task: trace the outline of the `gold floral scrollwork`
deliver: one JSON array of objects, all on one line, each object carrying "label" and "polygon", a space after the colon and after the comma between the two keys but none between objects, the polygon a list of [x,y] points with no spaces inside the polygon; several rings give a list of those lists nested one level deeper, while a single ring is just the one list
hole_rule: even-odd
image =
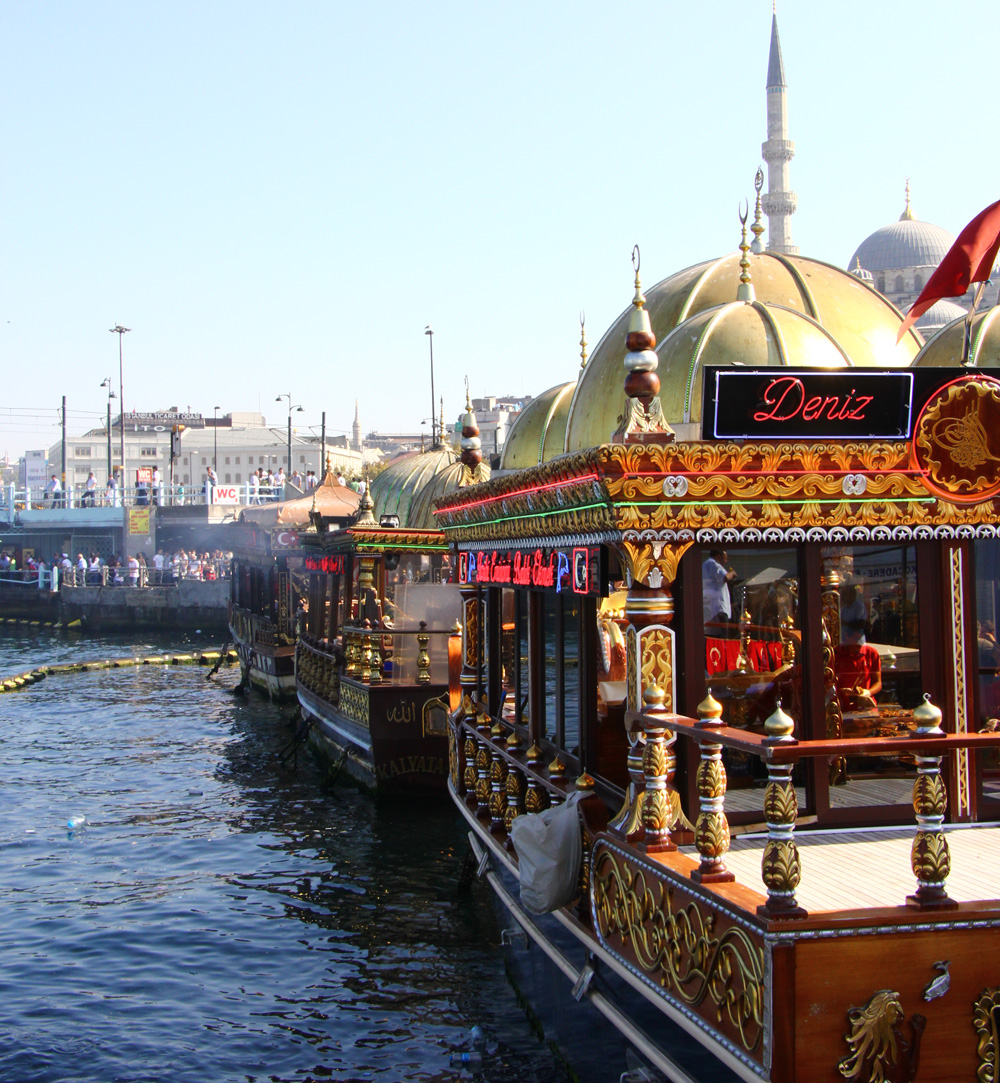
[{"label": "gold floral scrollwork", "polygon": [[947,795],[944,781],[940,773],[929,775],[919,775],[915,781],[913,791],[913,805],[916,812],[928,816],[944,816],[947,805]]},{"label": "gold floral scrollwork", "polygon": [[852,1030],[843,1036],[851,1052],[836,1065],[840,1075],[853,1083],[913,1083],[917,1074],[921,1038],[926,1022],[924,1016],[914,1013],[909,1022],[909,1036],[903,1034],[902,1023],[905,1016],[898,991],[880,990],[874,994],[863,1007],[849,1009],[847,1015]]},{"label": "gold floral scrollwork", "polygon": [[626,705],[628,710],[633,711],[639,710],[640,706],[638,689],[639,683],[636,679],[638,660],[637,633],[635,627],[629,626],[626,630],[626,652],[627,698]]},{"label": "gold floral scrollwork", "polygon": [[601,945],[617,955],[628,948],[637,966],[653,985],[695,1009],[707,1003],[713,1006],[703,1017],[717,1024],[728,1022],[744,1049],[754,1054],[761,1049],[763,1033],[764,987],[764,949],[741,928],[734,925],[717,934],[715,914],[703,912],[697,902],[675,905],[674,889],[653,870],[636,865],[599,839],[592,853],[592,912]]},{"label": "gold floral scrollwork", "polygon": [[984,990],[974,1005],[973,1022],[978,1038],[977,1047],[977,1056],[979,1060],[976,1077],[977,1083],[1000,1083],[998,1068],[1000,1045],[1000,1017],[1000,987],[993,987]]},{"label": "gold floral scrollwork", "polygon": [[950,853],[944,832],[919,832],[914,838],[911,848],[911,868],[918,882],[935,884],[944,882],[950,874]]},{"label": "gold floral scrollwork", "polygon": [[668,628],[660,626],[652,626],[639,631],[638,639],[641,646],[641,688],[646,688],[654,684],[663,689],[665,694],[664,707],[669,711],[673,711],[673,661],[674,645],[673,634]]},{"label": "gold floral scrollwork", "polygon": [[801,866],[797,848],[794,843],[787,841],[768,841],[762,860],[762,878],[770,892],[781,894],[793,893],[801,880]]}]

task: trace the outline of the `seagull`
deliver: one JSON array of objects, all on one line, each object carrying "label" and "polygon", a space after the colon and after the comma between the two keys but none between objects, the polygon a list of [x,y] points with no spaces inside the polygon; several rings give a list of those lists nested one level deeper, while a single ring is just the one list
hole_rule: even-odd
[{"label": "seagull", "polygon": [[923,993],[923,997],[927,1002],[942,996],[949,990],[950,984],[950,978],[949,969],[950,961],[946,960],[934,963],[934,968],[941,972],[939,976],[935,978],[928,984]]}]

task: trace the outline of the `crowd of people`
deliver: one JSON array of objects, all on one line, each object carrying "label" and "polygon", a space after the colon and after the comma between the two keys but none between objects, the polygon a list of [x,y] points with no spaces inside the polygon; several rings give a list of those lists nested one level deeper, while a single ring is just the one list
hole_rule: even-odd
[{"label": "crowd of people", "polygon": [[49,560],[28,556],[22,569],[9,551],[0,555],[0,580],[36,581],[49,575],[53,568],[57,569],[59,581],[68,586],[121,586],[144,587],[175,584],[181,580],[213,581],[230,575],[232,553],[218,549],[210,552],[180,549],[173,553],[164,553],[162,548],[149,559],[141,552],[125,555],[113,554],[106,559],[93,552],[88,557],[79,552],[74,559],[67,553],[57,553]]}]

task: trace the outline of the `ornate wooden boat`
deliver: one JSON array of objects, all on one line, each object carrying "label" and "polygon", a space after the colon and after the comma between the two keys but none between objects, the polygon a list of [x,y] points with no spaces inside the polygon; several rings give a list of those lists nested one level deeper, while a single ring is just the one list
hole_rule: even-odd
[{"label": "ornate wooden boat", "polygon": [[298,641],[296,671],[298,701],[310,727],[311,742],[363,786],[379,793],[430,791],[444,794],[447,775],[447,717],[457,700],[460,599],[448,546],[432,522],[432,498],[490,476],[481,462],[475,417],[467,406],[461,457],[444,447],[397,461],[376,477],[362,501],[360,518],[347,529],[332,529],[322,516],[315,516],[317,531],[302,538],[306,553],[304,572],[308,579],[305,631]]},{"label": "ornate wooden boat", "polygon": [[[467,822],[472,848],[505,916],[512,967],[552,1035],[586,1079],[914,1081],[998,1078],[1000,887],[993,858],[1000,844],[997,697],[999,651],[991,630],[1000,606],[1000,379],[975,369],[923,367],[916,339],[894,345],[900,314],[851,277],[802,257],[749,256],[744,233],[743,256],[683,272],[655,288],[660,351],[636,274],[636,297],[581,373],[562,429],[566,454],[441,499],[437,519],[454,549],[465,610],[461,706],[450,721],[450,794]],[[536,893],[513,842],[525,824],[579,792],[580,864],[561,849],[550,862],[570,862],[573,897],[538,916],[519,897]],[[593,1041],[599,1026],[612,1027],[619,1044]],[[616,640],[624,642],[624,672],[615,672]],[[612,389],[624,359],[625,391]]]},{"label": "ornate wooden boat", "polygon": [[310,514],[324,513],[327,523],[344,524],[356,516],[361,495],[338,483],[329,468],[323,482],[307,495],[286,501],[243,508],[238,522],[232,525],[230,546],[234,552],[228,625],[240,662],[243,682],[278,700],[296,697],[294,667],[297,616],[305,590],[304,555],[301,545],[301,534],[311,529]]}]

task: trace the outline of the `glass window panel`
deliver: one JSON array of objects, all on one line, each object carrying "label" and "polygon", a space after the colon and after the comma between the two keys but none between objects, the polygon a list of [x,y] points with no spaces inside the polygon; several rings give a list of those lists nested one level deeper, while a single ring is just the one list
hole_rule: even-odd
[{"label": "glass window panel", "polygon": [[[919,625],[918,621],[916,551],[914,546],[875,545],[826,547],[822,550],[824,631],[834,645],[832,687],[827,691],[839,707],[841,735],[846,738],[889,736],[905,732],[914,708],[922,702]],[[911,803],[915,766],[910,756],[858,756],[835,762],[831,767],[830,808],[850,808]],[[827,716],[831,726],[837,724],[833,712]]]},{"label": "glass window panel", "polygon": [[[1000,730],[1000,661],[1000,647],[997,642],[998,611],[1000,607],[1000,540],[986,539],[974,542],[975,577],[975,613],[977,638],[978,704],[977,730]],[[1000,749],[979,752],[983,800],[990,802],[1000,801]]]},{"label": "glass window panel", "polygon": [[579,595],[560,595],[564,609],[564,737],[563,746],[574,755],[579,756],[581,703],[580,686],[580,638],[581,604]]},{"label": "glass window panel", "polygon": [[[801,728],[803,718],[803,694],[801,670],[801,624],[799,614],[799,563],[796,549],[765,549],[715,550],[705,555],[702,566],[702,597],[705,626],[705,664],[707,685],[723,707],[723,719],[727,724],[763,734],[765,721],[780,702]],[[727,749],[723,754],[729,781],[726,806],[732,812],[762,811],[766,772],[758,757]]]}]

